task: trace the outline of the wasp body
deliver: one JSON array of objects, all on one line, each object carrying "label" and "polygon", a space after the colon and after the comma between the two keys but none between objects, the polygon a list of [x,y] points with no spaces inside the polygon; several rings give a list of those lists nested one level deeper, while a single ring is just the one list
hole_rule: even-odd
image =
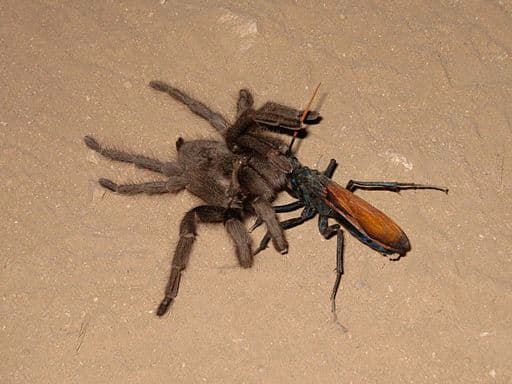
[{"label": "wasp body", "polygon": [[[384,190],[396,192],[407,189],[425,189],[438,190],[448,193],[448,188],[422,184],[391,182],[371,182],[350,180],[346,187],[342,187],[331,179],[337,164],[335,160],[331,160],[328,167],[323,173],[300,164],[298,160],[291,155],[295,167],[289,176],[289,193],[298,199],[295,202],[281,206],[274,207],[276,212],[288,212],[304,207],[300,216],[283,221],[281,225],[285,230],[299,225],[313,218],[318,214],[318,224],[320,233],[326,238],[337,236],[336,280],[331,295],[333,313],[335,314],[335,300],[343,272],[343,249],[344,243],[342,227],[367,246],[384,255],[391,255],[398,254],[398,257],[404,256],[411,248],[409,240],[403,230],[388,216],[361,198],[354,194],[356,189],[377,190]],[[265,249],[270,239],[268,233],[262,240],[256,252]],[[328,219],[333,219],[338,223],[329,225]]]}]

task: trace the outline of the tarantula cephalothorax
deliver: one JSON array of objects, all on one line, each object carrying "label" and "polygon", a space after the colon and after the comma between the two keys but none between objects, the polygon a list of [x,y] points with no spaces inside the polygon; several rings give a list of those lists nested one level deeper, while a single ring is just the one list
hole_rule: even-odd
[{"label": "tarantula cephalothorax", "polygon": [[[140,193],[154,194],[173,193],[186,189],[207,203],[189,210],[181,220],[179,238],[172,261],[170,275],[164,297],[157,310],[158,317],[165,314],[178,293],[182,271],[186,268],[196,234],[197,223],[223,223],[234,244],[239,264],[243,267],[251,267],[252,260],[251,240],[243,221],[248,214],[255,214],[265,223],[276,248],[282,252],[286,252],[287,244],[284,234],[271,204],[277,193],[285,187],[287,173],[291,171],[292,165],[286,153],[287,146],[280,140],[261,132],[261,125],[300,129],[302,112],[276,103],[268,103],[258,110],[253,109],[253,98],[249,91],[242,89],[237,105],[237,119],[234,124],[229,124],[223,116],[210,110],[207,106],[181,91],[162,82],[154,81],[149,84],[155,89],[165,92],[184,104],[193,112],[206,120],[225,137],[226,143],[210,140],[198,140],[186,141],[181,138],[176,142],[177,161],[165,162],[152,158],[102,146],[91,136],[84,137],[85,144],[91,149],[112,160],[126,162],[167,176],[168,180],[122,185],[106,179],[98,179],[102,186],[117,193],[130,195]],[[309,112],[304,122],[312,122],[319,117],[315,112]]]},{"label": "tarantula cephalothorax", "polygon": [[231,178],[231,184],[228,190],[228,194],[233,195],[240,191],[240,198],[245,202],[250,201],[258,218],[264,222],[267,226],[276,249],[282,253],[287,252],[288,245],[283,230],[280,225],[271,204],[277,193],[283,190],[287,183],[287,176],[293,169],[292,161],[288,155],[288,146],[279,138],[267,134],[266,129],[270,127],[278,127],[286,129],[301,129],[303,123],[308,124],[316,123],[319,119],[319,114],[314,111],[303,112],[274,102],[268,102],[256,111],[253,107],[254,103],[252,95],[248,90],[242,89],[239,93],[239,98],[237,104],[237,119],[232,125],[221,115],[214,112],[204,104],[178,89],[160,81],[150,81],[150,87],[165,93],[187,106],[189,110],[206,120],[224,137],[227,146],[236,157]]}]

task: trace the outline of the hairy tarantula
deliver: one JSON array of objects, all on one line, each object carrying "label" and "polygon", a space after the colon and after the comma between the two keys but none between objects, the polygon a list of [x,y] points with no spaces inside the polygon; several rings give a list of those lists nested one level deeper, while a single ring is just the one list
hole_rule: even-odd
[{"label": "hairy tarantula", "polygon": [[154,194],[173,193],[186,189],[207,203],[190,209],[181,220],[178,240],[172,261],[170,274],[164,297],[157,310],[158,317],[164,315],[177,296],[182,272],[187,266],[196,233],[197,223],[223,223],[234,244],[239,263],[243,268],[251,267],[253,256],[250,237],[243,221],[248,214],[255,214],[265,224],[276,249],[285,254],[288,245],[282,228],[271,204],[277,193],[285,188],[288,174],[293,170],[292,158],[287,155],[287,146],[283,141],[262,132],[262,127],[280,127],[288,129],[300,129],[302,125],[315,122],[319,117],[315,111],[303,112],[277,103],[269,102],[256,111],[253,107],[254,101],[250,92],[244,89],[240,91],[237,106],[237,120],[231,125],[224,117],[178,89],[159,81],[150,81],[150,87],[166,93],[187,106],[195,114],[205,119],[224,137],[225,143],[212,140],[198,140],[186,141],[181,138],[176,141],[177,161],[165,162],[152,158],[102,146],[91,136],[84,137],[85,144],[91,149],[112,160],[134,164],[139,167],[168,176],[167,181],[156,181],[134,184],[119,184],[104,178],[99,179],[100,185],[114,192],[128,195],[140,193]]}]

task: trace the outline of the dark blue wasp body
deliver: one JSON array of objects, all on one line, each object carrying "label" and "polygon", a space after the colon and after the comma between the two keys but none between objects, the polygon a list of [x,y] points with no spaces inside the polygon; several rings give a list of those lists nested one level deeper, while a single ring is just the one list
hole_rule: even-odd
[{"label": "dark blue wasp body", "polygon": [[[404,231],[388,216],[361,198],[354,194],[356,189],[377,190],[386,190],[396,192],[406,189],[428,189],[439,190],[447,193],[449,189],[431,185],[391,182],[381,182],[349,181],[345,189],[331,179],[337,164],[335,160],[331,160],[326,170],[321,172],[302,165],[294,156],[290,154],[294,167],[289,176],[289,193],[298,199],[295,202],[281,206],[274,207],[276,212],[289,212],[304,207],[301,216],[280,222],[283,228],[287,229],[300,225],[318,215],[318,225],[320,233],[327,239],[337,235],[337,247],[336,280],[331,296],[333,313],[335,313],[335,300],[343,272],[343,247],[344,243],[342,227],[363,243],[381,254],[388,255],[398,254],[403,257],[411,248],[410,243]],[[266,247],[270,239],[267,233],[262,240],[256,253],[260,251]],[[328,225],[328,219],[334,219],[337,223],[332,225]]]}]

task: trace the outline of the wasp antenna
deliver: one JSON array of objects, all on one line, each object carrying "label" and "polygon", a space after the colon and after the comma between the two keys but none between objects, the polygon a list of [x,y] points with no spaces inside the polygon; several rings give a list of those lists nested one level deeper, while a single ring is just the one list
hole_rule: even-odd
[{"label": "wasp antenna", "polygon": [[[319,82],[314,91],[308,103],[304,109],[303,113],[300,119],[301,128],[302,128],[302,124],[307,116],[310,110],[311,105],[321,85],[321,82]],[[291,150],[298,133],[298,130],[295,130],[291,141],[288,148],[288,153],[291,153]]]},{"label": "wasp antenna", "polygon": [[305,108],[300,120],[302,124],[310,110],[311,105],[313,101],[316,96],[321,85],[321,82],[319,82],[317,86],[314,91],[314,92],[307,105]]}]

